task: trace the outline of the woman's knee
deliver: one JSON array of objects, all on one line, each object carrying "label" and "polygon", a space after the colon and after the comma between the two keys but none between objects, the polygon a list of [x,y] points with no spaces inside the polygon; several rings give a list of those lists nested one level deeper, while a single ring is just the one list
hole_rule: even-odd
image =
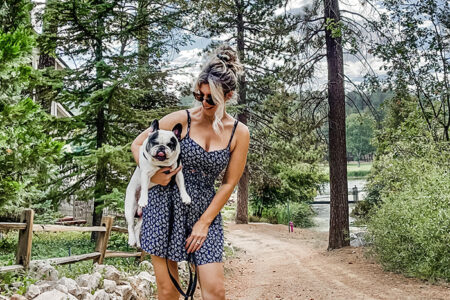
[{"label": "woman's knee", "polygon": [[219,283],[211,285],[210,285],[204,288],[204,290],[202,287],[202,294],[204,299],[206,300],[225,299],[225,289],[223,285]]},{"label": "woman's knee", "polygon": [[157,293],[158,297],[159,300],[178,300],[179,298],[179,293],[173,286],[167,285],[158,285],[158,289]]},{"label": "woman's knee", "polygon": [[[158,299],[161,300],[168,300],[179,299],[179,294],[177,290],[173,284],[168,274],[167,267],[166,263],[164,258],[152,255],[152,260],[156,278]],[[169,260],[169,268],[171,273],[174,278],[178,281],[178,277],[177,262]]]},{"label": "woman's knee", "polygon": [[224,275],[223,272],[223,263],[210,263],[199,266],[199,278],[202,295],[205,300],[214,300],[218,299],[222,300],[225,299]]}]

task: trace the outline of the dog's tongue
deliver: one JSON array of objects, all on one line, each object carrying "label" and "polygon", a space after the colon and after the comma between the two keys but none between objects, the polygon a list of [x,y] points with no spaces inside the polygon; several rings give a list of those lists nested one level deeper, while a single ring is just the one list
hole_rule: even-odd
[{"label": "dog's tongue", "polygon": [[161,151],[157,153],[157,156],[164,157],[165,155],[165,153]]}]

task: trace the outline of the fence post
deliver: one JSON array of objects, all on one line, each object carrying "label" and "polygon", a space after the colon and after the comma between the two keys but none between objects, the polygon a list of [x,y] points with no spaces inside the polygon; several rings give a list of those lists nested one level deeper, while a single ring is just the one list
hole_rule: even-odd
[{"label": "fence post", "polygon": [[358,202],[358,189],[356,185],[352,188],[353,200],[355,203]]},{"label": "fence post", "polygon": [[26,223],[26,228],[19,231],[18,247],[16,254],[16,264],[22,264],[26,270],[29,266],[31,257],[32,239],[33,228],[34,212],[32,209],[26,209],[22,211],[20,222],[22,223]]},{"label": "fence post", "polygon": [[100,256],[94,259],[93,261],[94,263],[103,264],[103,260],[105,256],[106,251],[111,230],[113,224],[113,220],[114,218],[110,216],[103,216],[101,222],[101,226],[105,226],[107,231],[103,232],[98,232],[96,246],[95,250],[96,252],[100,252]]}]

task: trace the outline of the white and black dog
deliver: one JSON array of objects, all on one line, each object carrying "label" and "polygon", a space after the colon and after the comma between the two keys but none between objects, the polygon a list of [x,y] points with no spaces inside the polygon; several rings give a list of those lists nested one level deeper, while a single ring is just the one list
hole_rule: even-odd
[{"label": "white and black dog", "polygon": [[[142,223],[142,208],[148,204],[148,189],[157,184],[150,182],[150,178],[156,173],[159,168],[166,167],[171,167],[171,172],[180,165],[180,145],[182,126],[180,123],[176,124],[171,131],[159,129],[159,124],[158,120],[154,120],[151,125],[151,131],[139,149],[139,166],[137,166],[126,189],[125,207],[125,216],[128,227],[129,238],[128,242],[130,246],[135,246],[140,247],[140,231]],[[174,177],[179,190],[181,199],[184,204],[191,204],[191,199],[187,192],[185,187],[183,174],[180,170]],[[140,218],[134,227],[134,219],[136,215]]]}]

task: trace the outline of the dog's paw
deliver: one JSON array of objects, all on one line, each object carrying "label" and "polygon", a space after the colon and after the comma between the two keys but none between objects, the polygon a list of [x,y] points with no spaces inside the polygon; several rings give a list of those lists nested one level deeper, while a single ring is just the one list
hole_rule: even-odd
[{"label": "dog's paw", "polygon": [[132,247],[134,247],[136,244],[136,240],[134,236],[134,234],[129,234],[128,244]]},{"label": "dog's paw", "polygon": [[191,197],[189,195],[185,195],[183,196],[182,197],[182,202],[185,204],[189,204],[193,201],[191,201]]},{"label": "dog's paw", "polygon": [[143,198],[139,199],[138,204],[140,208],[141,206],[141,208],[146,206],[148,203],[148,199],[141,199]]}]

